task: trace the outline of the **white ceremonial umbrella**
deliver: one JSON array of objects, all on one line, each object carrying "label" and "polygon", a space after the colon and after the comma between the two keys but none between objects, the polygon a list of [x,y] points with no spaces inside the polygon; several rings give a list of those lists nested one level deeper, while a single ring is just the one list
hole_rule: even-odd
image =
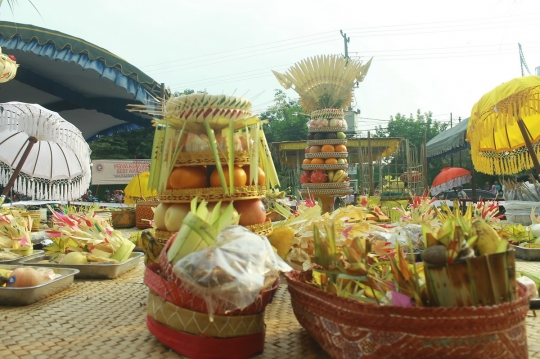
[{"label": "white ceremonial umbrella", "polygon": [[85,193],[90,183],[91,176],[90,163],[90,155],[91,151],[80,130],[72,124],[61,117],[58,113],[50,111],[36,104],[31,104],[16,102],[0,103],[0,184],[5,187],[0,200],[1,204],[12,187],[14,191],[24,194],[38,200],[61,200],[68,201],[79,198]]}]

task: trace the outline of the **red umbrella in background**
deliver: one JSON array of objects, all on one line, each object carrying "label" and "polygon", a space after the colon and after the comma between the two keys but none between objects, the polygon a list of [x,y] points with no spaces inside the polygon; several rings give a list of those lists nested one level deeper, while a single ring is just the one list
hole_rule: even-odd
[{"label": "red umbrella in background", "polygon": [[431,188],[431,194],[436,195],[440,193],[471,181],[471,172],[463,168],[457,167],[448,167],[443,169],[434,179]]}]

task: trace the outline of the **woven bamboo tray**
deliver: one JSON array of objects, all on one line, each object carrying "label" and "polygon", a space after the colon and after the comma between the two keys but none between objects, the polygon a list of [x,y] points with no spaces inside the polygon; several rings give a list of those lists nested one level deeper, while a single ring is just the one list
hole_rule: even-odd
[{"label": "woven bamboo tray", "polygon": [[319,170],[317,169],[324,170],[337,170],[342,169],[344,170],[348,168],[348,164],[323,164],[309,165],[305,164],[307,165],[302,165],[303,170]]},{"label": "woven bamboo tray", "polygon": [[310,132],[341,132],[347,130],[347,128],[345,127],[323,127],[311,128],[312,127],[308,128],[309,133]]},{"label": "woven bamboo tray", "polygon": [[307,153],[305,154],[305,158],[344,158],[348,157],[348,152],[318,152],[316,153]]},{"label": "woven bamboo tray", "polygon": [[307,140],[307,145],[310,146],[314,145],[319,146],[326,145],[324,144],[336,145],[341,144],[345,144],[347,143],[347,139],[324,139],[322,140]]},{"label": "woven bamboo tray", "polygon": [[[68,289],[27,307],[0,307],[1,326],[0,357],[18,359],[28,358],[105,359],[131,358],[138,359],[182,359],[182,357],[163,345],[146,328],[148,288],[143,284],[145,265],[141,262],[137,268],[116,279],[108,281],[78,280]],[[273,302],[267,306],[265,315],[266,329],[265,350],[255,359],[272,359],[279,358],[326,359],[330,358],[317,343],[298,322],[293,313],[290,296],[287,289],[286,281],[282,279],[282,284],[276,293]],[[535,343],[540,342],[540,321],[529,312],[527,319],[527,338],[529,342],[529,358],[540,358],[540,351]],[[523,262],[517,261],[517,271],[540,272],[540,262]],[[65,308],[77,308],[72,311]]]},{"label": "woven bamboo tray", "polygon": [[348,188],[349,186],[349,182],[330,182],[328,183],[304,183],[301,185],[303,189],[311,189],[309,190],[316,189],[335,189]]},{"label": "woven bamboo tray", "polygon": [[353,192],[352,188],[348,188],[328,189],[306,188],[301,188],[300,191],[302,195],[319,194],[329,195],[342,196],[350,194]]}]

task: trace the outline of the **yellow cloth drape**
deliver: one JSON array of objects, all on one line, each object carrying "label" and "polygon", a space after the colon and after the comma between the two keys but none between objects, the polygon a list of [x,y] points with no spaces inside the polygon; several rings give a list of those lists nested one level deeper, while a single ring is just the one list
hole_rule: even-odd
[{"label": "yellow cloth drape", "polygon": [[[473,107],[467,131],[467,140],[471,145],[471,155],[475,169],[488,174],[515,174],[534,166],[525,146],[525,141],[517,123],[520,117],[527,128],[533,145],[540,141],[540,76],[527,76],[508,81],[485,94]],[[540,157],[540,146],[534,146],[535,151]]]}]

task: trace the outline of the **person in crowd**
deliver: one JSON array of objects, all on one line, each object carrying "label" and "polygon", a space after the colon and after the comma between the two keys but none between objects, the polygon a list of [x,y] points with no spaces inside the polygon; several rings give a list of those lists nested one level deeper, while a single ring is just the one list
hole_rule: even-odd
[{"label": "person in crowd", "polygon": [[117,190],[115,195],[116,203],[123,203],[124,201],[124,194],[122,190]]},{"label": "person in crowd", "polygon": [[491,187],[492,188],[489,182],[486,182],[484,186],[484,190],[489,191],[491,191]]},{"label": "person in crowd", "polygon": [[457,193],[458,199],[467,199],[468,197],[463,188],[463,186],[459,185],[461,186],[457,186]]},{"label": "person in crowd", "polygon": [[111,193],[109,188],[107,188],[104,193],[104,196],[105,202],[110,202],[111,200]]},{"label": "person in crowd", "polygon": [[502,187],[499,183],[498,181],[494,181],[494,183],[491,189],[491,191],[492,193],[498,195],[496,194],[502,195]]}]

